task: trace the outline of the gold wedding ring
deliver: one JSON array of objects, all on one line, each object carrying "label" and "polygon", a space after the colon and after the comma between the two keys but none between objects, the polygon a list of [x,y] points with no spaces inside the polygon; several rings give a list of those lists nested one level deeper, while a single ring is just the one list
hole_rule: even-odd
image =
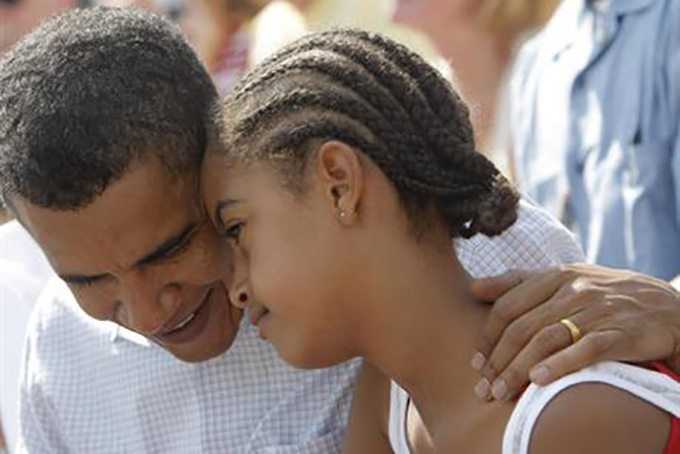
[{"label": "gold wedding ring", "polygon": [[560,319],[560,323],[567,327],[571,335],[572,343],[578,342],[583,336],[581,331],[569,318],[565,318],[561,320]]}]

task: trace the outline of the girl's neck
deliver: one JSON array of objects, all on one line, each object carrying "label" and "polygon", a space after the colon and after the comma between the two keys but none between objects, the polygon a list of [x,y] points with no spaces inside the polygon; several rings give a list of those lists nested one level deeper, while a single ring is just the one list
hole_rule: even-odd
[{"label": "girl's neck", "polygon": [[396,257],[388,264],[390,279],[381,287],[380,303],[366,311],[366,326],[370,328],[361,343],[361,354],[408,392],[426,424],[444,421],[454,407],[459,410],[478,402],[473,392],[477,377],[469,365],[476,339],[488,310],[484,305],[474,303],[469,291],[469,277],[450,247],[447,251],[416,257]]}]

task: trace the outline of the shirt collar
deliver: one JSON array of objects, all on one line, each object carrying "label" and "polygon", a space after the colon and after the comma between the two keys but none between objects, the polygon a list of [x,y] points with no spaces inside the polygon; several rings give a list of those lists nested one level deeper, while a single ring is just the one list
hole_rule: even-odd
[{"label": "shirt collar", "polygon": [[[589,8],[587,0],[564,0],[554,14],[553,19],[545,26],[543,41],[547,43],[547,49],[551,57],[554,57],[572,45],[578,35],[579,24]],[[656,0],[610,0],[603,8],[604,15],[623,16],[638,12],[651,6]]]},{"label": "shirt collar", "polygon": [[62,301],[84,320],[89,325],[96,325],[96,329],[102,333],[112,343],[122,340],[131,342],[141,346],[152,347],[156,345],[145,337],[110,321],[104,321],[95,319],[90,316],[81,308],[72,292],[71,292],[66,283],[57,277],[53,277],[58,286],[55,297]]},{"label": "shirt collar", "polygon": [[112,343],[121,340],[125,340],[141,346],[150,347],[154,346],[155,344],[145,337],[137,333],[127,329],[115,323],[111,322],[107,322],[110,326],[111,331],[111,335],[110,339]]}]

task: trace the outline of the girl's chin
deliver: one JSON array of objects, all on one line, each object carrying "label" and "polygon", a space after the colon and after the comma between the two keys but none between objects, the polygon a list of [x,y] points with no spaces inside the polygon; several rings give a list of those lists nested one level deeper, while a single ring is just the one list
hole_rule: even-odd
[{"label": "girl's chin", "polygon": [[273,343],[278,355],[289,365],[299,369],[321,369],[335,366],[353,358],[353,356],[349,355],[339,356],[325,352],[317,348],[313,350],[307,349],[304,350],[288,348],[284,346],[279,346]]}]

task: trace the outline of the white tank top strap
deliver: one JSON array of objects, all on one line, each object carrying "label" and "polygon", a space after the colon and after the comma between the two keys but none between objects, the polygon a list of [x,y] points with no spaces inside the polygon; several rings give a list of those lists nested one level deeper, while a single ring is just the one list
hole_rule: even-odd
[{"label": "white tank top strap", "polygon": [[569,387],[581,383],[594,382],[607,384],[626,391],[660,408],[676,417],[680,417],[680,385],[673,378],[658,372],[622,363],[604,362],[566,376],[545,387],[530,385],[520,398],[505,429],[502,454],[527,454],[532,431],[540,414],[550,401],[559,393]]},{"label": "white tank top strap", "polygon": [[409,396],[399,385],[392,381],[391,386],[389,421],[389,438],[394,454],[411,454],[407,437],[406,424],[407,412],[409,401]]}]

